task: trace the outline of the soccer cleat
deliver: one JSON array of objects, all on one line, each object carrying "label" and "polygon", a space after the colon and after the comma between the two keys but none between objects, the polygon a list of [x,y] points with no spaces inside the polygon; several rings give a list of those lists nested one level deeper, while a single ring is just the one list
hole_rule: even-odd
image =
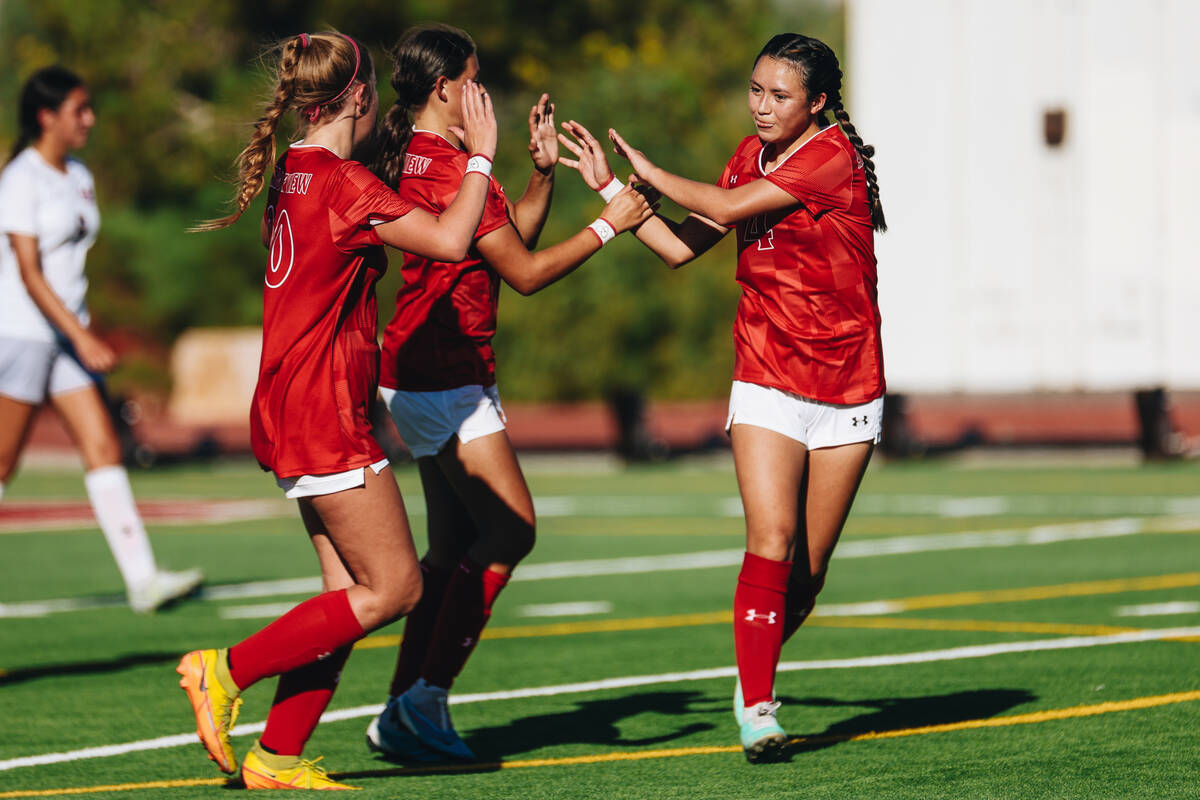
[{"label": "soccer cleat", "polygon": [[[742,723],[745,706],[740,677],[735,679],[735,685],[733,697],[733,703],[732,707],[735,720],[739,725]],[[772,691],[772,702],[776,697],[774,691]]]},{"label": "soccer cleat", "polygon": [[226,658],[227,651],[211,649],[190,652],[183,657],[176,671],[181,675],[180,685],[187,694],[193,708],[197,725],[197,732],[210,757],[223,772],[233,774],[238,767],[230,741],[230,732],[235,724],[242,702],[238,691],[230,692],[221,683],[216,673],[219,660]]},{"label": "soccer cleat", "polygon": [[327,771],[316,764],[322,757],[312,760],[302,759],[298,756],[281,756],[267,753],[257,741],[243,761],[241,776],[246,789],[292,789],[315,790],[357,790],[361,788],[337,782],[329,777]]},{"label": "soccer cleat", "polygon": [[448,707],[448,693],[446,689],[431,685],[422,678],[400,696],[396,704],[398,719],[425,747],[461,760],[472,761],[476,758],[474,754],[458,735],[451,722]]},{"label": "soccer cleat", "polygon": [[200,569],[191,569],[176,572],[158,569],[143,585],[127,590],[128,603],[133,611],[140,614],[149,614],[174,601],[190,595],[203,583],[204,575]]},{"label": "soccer cleat", "polygon": [[740,736],[746,759],[752,763],[758,763],[777,759],[782,753],[787,740],[786,734],[777,722],[776,713],[780,705],[780,702],[763,702],[745,709],[740,730]]},{"label": "soccer cleat", "polygon": [[404,724],[399,717],[399,696],[391,696],[379,715],[372,719],[367,728],[366,737],[368,749],[392,760],[407,762],[431,762],[441,760],[441,755],[425,746]]}]

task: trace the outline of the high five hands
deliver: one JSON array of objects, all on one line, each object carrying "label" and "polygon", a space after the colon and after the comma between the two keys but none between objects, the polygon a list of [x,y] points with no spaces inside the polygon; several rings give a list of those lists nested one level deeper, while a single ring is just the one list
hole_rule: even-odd
[{"label": "high five hands", "polygon": [[[560,158],[559,163],[577,170],[588,186],[597,192],[612,180],[613,174],[601,144],[585,126],[573,120],[562,123],[562,127],[571,137],[558,133],[558,139],[576,158]],[[642,153],[629,147],[615,130],[610,129],[609,134],[616,153],[628,159],[635,168],[635,175],[630,176],[630,182],[636,190],[646,196],[649,204],[656,204],[660,196],[654,189],[643,181],[637,164],[629,154],[635,154],[643,168],[648,171],[654,166]]]},{"label": "high five hands", "polygon": [[555,107],[548,94],[543,93],[538,102],[531,109],[529,117],[530,140],[529,145],[530,156],[536,170],[544,175],[551,174],[555,165],[559,162],[559,152],[554,115]]}]

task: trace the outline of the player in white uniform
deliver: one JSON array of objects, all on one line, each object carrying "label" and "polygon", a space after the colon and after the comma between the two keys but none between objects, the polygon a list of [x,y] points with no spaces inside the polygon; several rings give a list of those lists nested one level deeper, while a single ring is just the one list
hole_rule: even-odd
[{"label": "player in white uniform", "polygon": [[131,492],[116,433],[98,385],[99,376],[117,362],[114,350],[89,330],[84,261],[100,226],[92,176],[84,165],[67,154],[85,145],[95,119],[88,90],[77,76],[61,67],[48,67],[33,74],[24,85],[20,100],[20,136],[0,177],[0,339],[0,497],[15,468],[35,411],[47,402],[59,413],[81,452],[87,470],[85,482],[89,498],[123,578],[131,608],[145,614],[195,590],[204,578],[198,569],[174,572],[159,570]]}]

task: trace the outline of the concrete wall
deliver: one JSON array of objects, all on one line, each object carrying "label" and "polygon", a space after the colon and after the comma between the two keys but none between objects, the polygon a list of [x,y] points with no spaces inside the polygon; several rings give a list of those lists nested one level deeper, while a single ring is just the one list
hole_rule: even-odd
[{"label": "concrete wall", "polygon": [[[1174,389],[1200,388],[1200,236],[1200,3],[1187,0],[903,0],[848,0],[847,107],[865,141],[875,144],[882,196],[891,231],[877,237],[888,388],[906,392],[1109,390],[1161,384]],[[1065,136],[1058,147],[1046,143],[1045,114],[1065,111]]]}]

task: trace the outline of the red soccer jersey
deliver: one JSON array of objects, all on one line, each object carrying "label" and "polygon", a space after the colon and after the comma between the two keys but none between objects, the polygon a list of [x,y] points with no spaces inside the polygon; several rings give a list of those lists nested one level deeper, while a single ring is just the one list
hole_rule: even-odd
[{"label": "red soccer jersey", "polygon": [[387,259],[373,223],[402,217],[413,208],[357,162],[347,161],[321,146],[293,145],[278,161],[271,184],[266,217],[270,232],[269,261],[265,278],[263,340],[259,377],[251,408],[252,447],[259,462],[280,477],[336,473],[372,463],[385,457],[370,433],[369,409],[377,391],[379,363],[374,285],[386,269]]},{"label": "red soccer jersey", "polygon": [[739,254],[737,276],[742,292],[734,328],[735,356],[734,379],[777,388],[815,400],[838,404],[861,404],[883,395],[884,384],[872,225],[863,166],[856,150],[835,125],[814,136],[772,171],[764,176],[761,141],[754,135],[742,141],[718,183],[728,189],[764,177],[798,199],[801,206],[740,221],[736,227]]},{"label": "red soccer jersey", "polygon": [[[404,284],[396,294],[396,313],[384,332],[381,386],[406,391],[438,391],[474,384],[489,386],[495,383],[495,357],[491,342],[496,330],[500,277],[473,248],[466,260],[456,263],[438,262],[406,253],[402,268]],[[407,201],[438,216],[454,201],[464,177],[468,155],[438,134],[416,130],[409,145],[398,193]],[[509,223],[507,200],[500,185],[492,178],[482,218],[475,234],[475,240]]]}]

